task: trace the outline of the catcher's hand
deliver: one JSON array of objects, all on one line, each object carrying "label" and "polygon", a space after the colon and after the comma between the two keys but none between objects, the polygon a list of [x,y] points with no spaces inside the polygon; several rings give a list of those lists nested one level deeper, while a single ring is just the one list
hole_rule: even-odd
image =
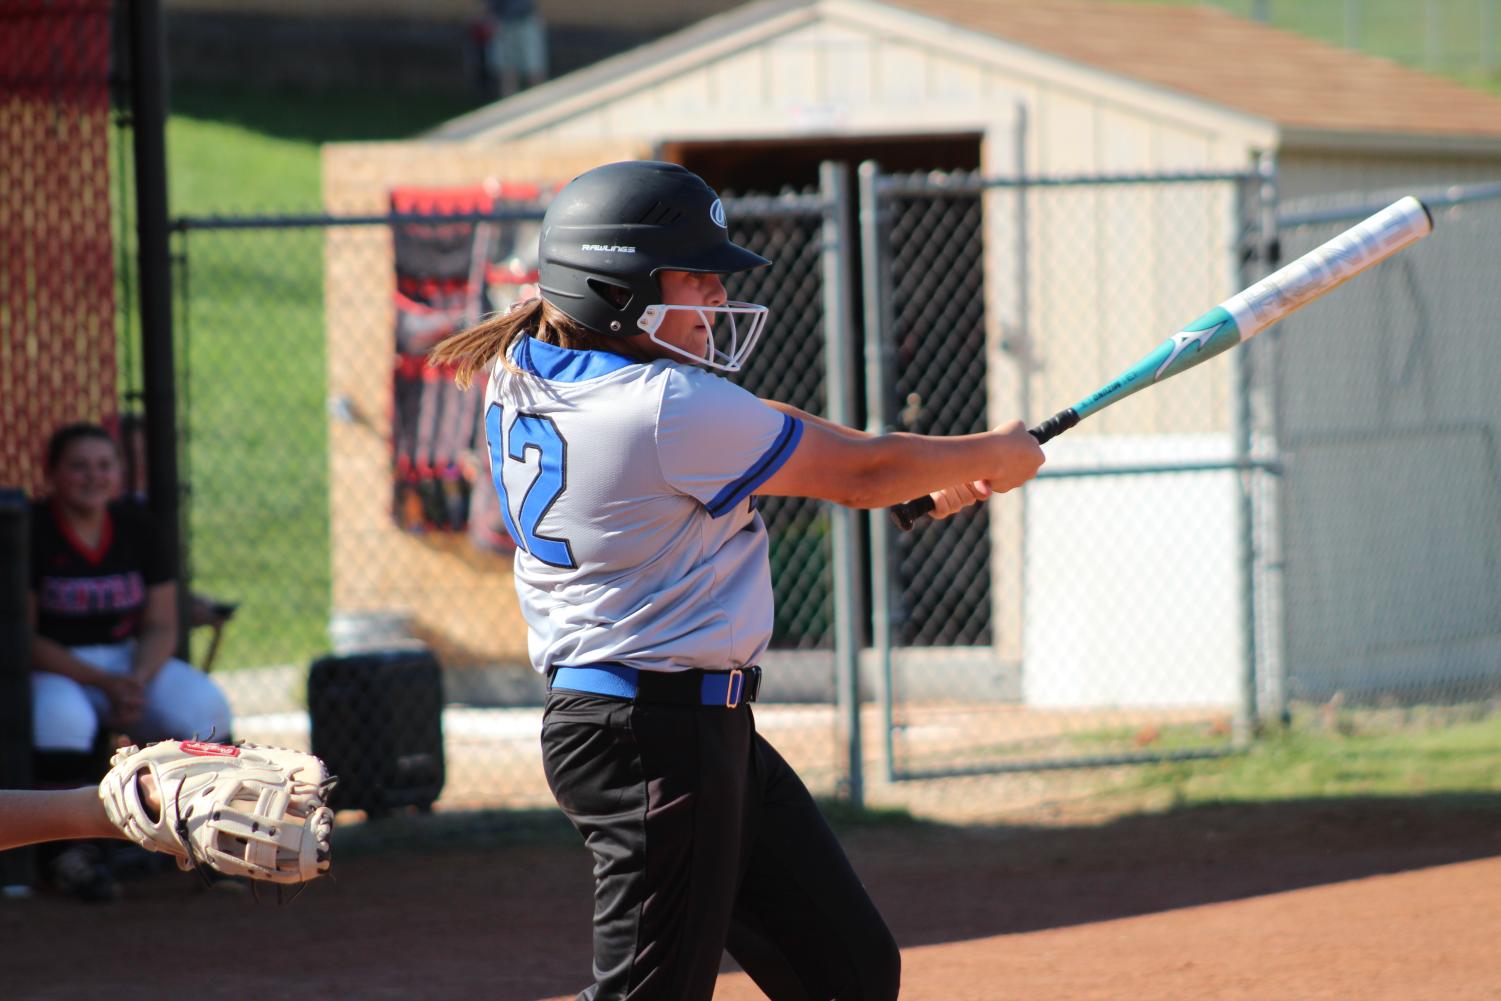
[{"label": "catcher's hand", "polygon": [[[324,801],[332,782],[322,761],[306,752],[248,744],[226,745],[174,740],[119,749],[111,760],[111,766],[98,791],[108,817],[131,840],[148,849],[173,854],[184,872],[205,864],[224,874],[280,883],[303,883],[329,871],[333,814]],[[139,780],[144,773],[152,777],[160,804],[159,811],[142,798]]]}]

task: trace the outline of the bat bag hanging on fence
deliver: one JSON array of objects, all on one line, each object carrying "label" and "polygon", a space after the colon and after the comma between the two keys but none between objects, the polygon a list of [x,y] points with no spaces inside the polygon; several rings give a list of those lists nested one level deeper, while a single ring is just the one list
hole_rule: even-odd
[{"label": "bat bag hanging on fence", "polygon": [[[451,370],[427,364],[427,354],[438,342],[512,302],[527,282],[535,281],[535,256],[515,253],[532,227],[511,223],[435,220],[431,222],[403,222],[393,227],[396,280],[392,432],[393,518],[406,531],[467,531],[480,547],[499,551],[515,548],[504,532],[498,508],[489,494],[480,418],[484,388],[482,379],[465,391],[453,385]],[[392,214],[447,216],[493,212],[500,201],[537,200],[536,187],[488,183],[465,187],[441,188],[399,187],[389,193]]]}]

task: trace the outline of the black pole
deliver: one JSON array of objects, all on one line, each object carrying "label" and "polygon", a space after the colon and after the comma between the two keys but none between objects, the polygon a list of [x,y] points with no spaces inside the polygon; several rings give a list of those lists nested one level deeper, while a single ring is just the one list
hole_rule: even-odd
[{"label": "black pole", "polygon": [[187,651],[187,589],[182,570],[186,564],[180,522],[180,490],[176,446],[176,394],[171,293],[172,289],[166,173],[165,128],[166,117],[164,24],[159,0],[129,0],[135,170],[144,410],[149,505],[161,542],[173,559],[179,583],[178,651]]},{"label": "black pole", "polygon": [[[30,683],[30,627],[28,611],[29,568],[29,506],[22,491],[0,487],[0,789],[30,789],[32,782],[32,701]],[[34,883],[35,870],[34,853],[28,848],[0,853],[0,888],[6,896],[24,895]]]}]

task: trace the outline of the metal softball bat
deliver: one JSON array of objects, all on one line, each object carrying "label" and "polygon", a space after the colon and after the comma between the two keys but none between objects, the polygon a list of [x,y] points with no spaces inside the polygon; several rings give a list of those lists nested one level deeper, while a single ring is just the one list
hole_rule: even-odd
[{"label": "metal softball bat", "polygon": [[[1061,411],[1029,431],[1042,444],[1091,415],[1143,389],[1185,371],[1245,341],[1358,274],[1387,259],[1431,233],[1434,225],[1428,209],[1416,198],[1407,195],[1198,317],[1124,372],[1075,405]],[[892,519],[903,532],[911,529],[918,518],[934,509],[932,497],[926,495],[889,508]]]}]

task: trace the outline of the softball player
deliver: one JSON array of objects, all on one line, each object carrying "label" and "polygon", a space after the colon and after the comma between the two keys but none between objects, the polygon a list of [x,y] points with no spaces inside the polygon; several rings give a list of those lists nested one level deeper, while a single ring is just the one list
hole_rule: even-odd
[{"label": "softball player", "polygon": [[765,306],[727,300],[721,276],[770,263],[729,240],[722,203],[702,179],[674,164],[628,161],[595,168],[566,185],[546,211],[540,243],[540,297],[449,339],[434,352],[463,385],[492,362],[484,417],[493,474],[507,527],[518,544],[514,571],[534,665],[549,678],[542,737],[545,774],[560,806],[579,830],[595,859],[594,982],[582,999],[709,999],[725,948],[773,999],[896,998],[900,963],[896,944],[800,779],[755,728],[752,712],[773,620],[767,534],[754,495],[805,496],[874,509],[934,490],[938,517],[1034,476],[1043,454],[1019,422],[987,434],[950,438],[863,434],[751,394],[713,373],[739,370],[766,324]]},{"label": "softball player", "polygon": [[115,443],[103,426],[83,423],[64,426],[50,438],[44,464],[51,489],[49,497],[34,503],[31,515],[31,599],[34,618],[32,691],[37,778],[55,786],[97,781],[94,742],[104,720],[143,740],[195,737],[228,740],[232,712],[223,693],[211,678],[171,654],[176,640],[175,567],[157,543],[152,522],[136,502],[116,499],[121,483],[121,462]]}]

